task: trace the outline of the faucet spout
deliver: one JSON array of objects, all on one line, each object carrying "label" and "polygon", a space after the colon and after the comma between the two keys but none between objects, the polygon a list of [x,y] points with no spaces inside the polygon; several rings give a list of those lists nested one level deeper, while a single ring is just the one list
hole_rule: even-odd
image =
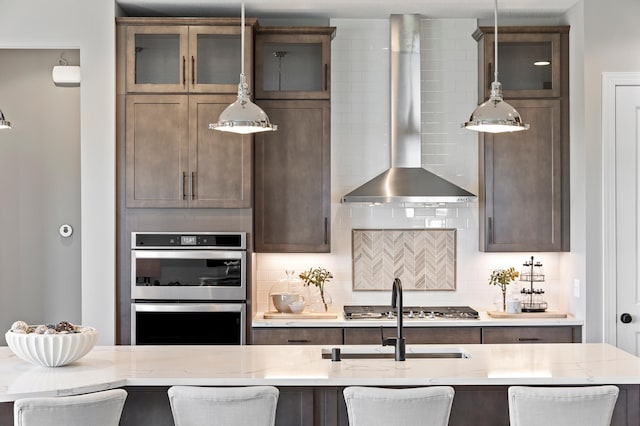
[{"label": "faucet spout", "polygon": [[403,336],[403,297],[401,280],[399,278],[395,278],[393,283],[392,292],[392,298],[391,305],[392,309],[396,309],[397,329],[397,335],[395,338],[383,339],[383,345],[394,344],[395,348],[395,361],[405,361],[406,357],[406,346],[405,339]]},{"label": "faucet spout", "polygon": [[392,290],[392,295],[391,308],[397,310],[397,335],[398,339],[403,338],[403,294],[401,281],[399,278],[395,278],[393,283]]}]

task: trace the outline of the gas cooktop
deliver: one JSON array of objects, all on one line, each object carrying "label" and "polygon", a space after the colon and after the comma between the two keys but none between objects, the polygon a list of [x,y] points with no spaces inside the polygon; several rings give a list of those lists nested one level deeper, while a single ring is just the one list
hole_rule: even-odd
[{"label": "gas cooktop", "polygon": [[[403,318],[410,319],[424,319],[428,320],[439,319],[479,319],[478,312],[470,307],[466,306],[439,306],[435,307],[425,306],[410,306],[408,307],[403,307]],[[395,319],[397,314],[396,310],[387,305],[345,305],[344,310],[345,318],[349,320],[384,319]]]}]

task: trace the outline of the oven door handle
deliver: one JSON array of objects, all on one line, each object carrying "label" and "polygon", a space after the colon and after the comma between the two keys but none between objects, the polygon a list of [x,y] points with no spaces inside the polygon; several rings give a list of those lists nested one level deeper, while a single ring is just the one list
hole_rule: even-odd
[{"label": "oven door handle", "polygon": [[244,265],[246,258],[246,251],[230,251],[222,250],[218,251],[214,250],[132,250],[132,255],[133,259],[203,259],[241,261]]},{"label": "oven door handle", "polygon": [[246,309],[246,305],[243,303],[215,303],[135,303],[134,308],[135,312],[239,312],[244,313]]}]

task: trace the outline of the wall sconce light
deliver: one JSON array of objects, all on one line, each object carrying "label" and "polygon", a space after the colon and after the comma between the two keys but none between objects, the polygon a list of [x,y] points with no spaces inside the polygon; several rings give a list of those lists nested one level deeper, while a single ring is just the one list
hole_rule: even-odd
[{"label": "wall sconce light", "polygon": [[80,85],[81,78],[80,67],[67,65],[67,61],[61,55],[58,61],[58,65],[53,67],[52,74],[52,78],[56,86],[63,87],[76,87]]}]

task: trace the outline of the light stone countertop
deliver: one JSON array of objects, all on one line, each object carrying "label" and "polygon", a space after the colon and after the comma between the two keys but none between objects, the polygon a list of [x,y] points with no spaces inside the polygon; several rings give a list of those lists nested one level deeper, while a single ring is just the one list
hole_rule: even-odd
[{"label": "light stone countertop", "polygon": [[[322,346],[97,346],[82,359],[64,367],[50,368],[35,366],[15,357],[8,347],[0,347],[0,402],[9,402],[22,397],[71,395],[125,386],[169,386],[173,385],[238,386],[267,384],[277,386],[345,386],[349,385],[392,386],[457,385],[575,385],[598,384],[640,384],[640,359],[607,344],[513,344],[485,345],[408,345],[407,353],[419,351],[462,351],[470,356],[465,359],[410,359],[400,362],[389,359],[345,359],[337,363],[321,357]],[[339,346],[344,354],[354,350],[384,351],[391,349],[378,346]]]},{"label": "light stone countertop", "polygon": [[[584,321],[571,315],[565,318],[494,318],[489,316],[486,311],[479,311],[479,319],[475,320],[421,319],[403,319],[403,327],[475,327],[498,326],[582,326]],[[338,312],[336,319],[296,319],[288,318],[284,313],[283,318],[271,319],[264,319],[262,312],[258,312],[252,320],[252,327],[257,328],[263,327],[267,328],[276,327],[378,327],[382,326],[395,327],[396,320],[346,320],[342,312]]]}]

